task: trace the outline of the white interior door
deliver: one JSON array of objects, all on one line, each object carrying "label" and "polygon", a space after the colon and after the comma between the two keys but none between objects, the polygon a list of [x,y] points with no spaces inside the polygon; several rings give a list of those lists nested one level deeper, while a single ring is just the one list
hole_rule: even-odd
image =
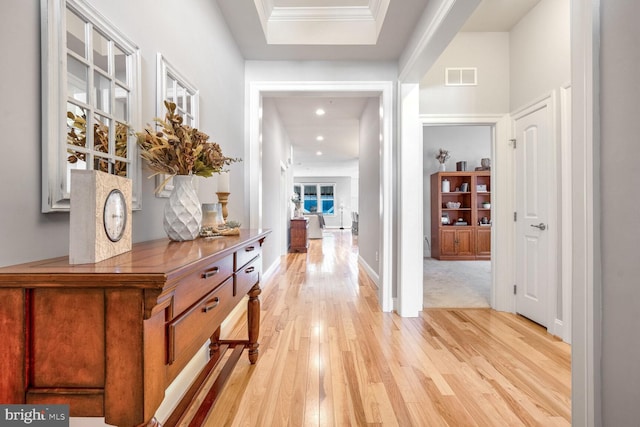
[{"label": "white interior door", "polygon": [[516,157],[516,297],[516,312],[548,328],[549,300],[552,296],[553,267],[549,261],[552,248],[550,234],[555,231],[549,228],[550,210],[549,203],[554,199],[548,195],[553,182],[552,155],[554,146],[553,141],[552,126],[549,113],[550,105],[543,103],[515,117]]}]

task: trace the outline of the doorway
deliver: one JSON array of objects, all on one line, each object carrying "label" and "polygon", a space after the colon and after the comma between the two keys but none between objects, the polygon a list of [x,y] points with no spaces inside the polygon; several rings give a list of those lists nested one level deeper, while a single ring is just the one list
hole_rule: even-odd
[{"label": "doorway", "polygon": [[[490,307],[500,311],[513,311],[513,296],[511,284],[514,271],[510,257],[513,253],[514,248],[513,239],[513,201],[511,195],[514,191],[511,177],[513,172],[513,149],[507,144],[498,144],[497,141],[509,141],[511,125],[509,115],[499,115],[463,116],[421,115],[420,119],[423,127],[434,126],[455,126],[459,127],[470,126],[482,127],[490,131],[491,186],[492,190],[491,215],[493,224],[491,228],[491,260]],[[433,165],[429,171],[425,170],[424,175],[433,172]],[[455,163],[451,166],[455,169]]]},{"label": "doorway", "polygon": [[261,125],[261,108],[263,96],[288,95],[331,94],[376,97],[380,98],[379,116],[381,124],[378,138],[380,151],[380,162],[378,168],[380,174],[379,195],[380,205],[378,220],[376,224],[380,234],[378,255],[380,264],[378,301],[383,311],[393,310],[392,279],[394,273],[392,255],[392,228],[393,222],[392,211],[392,172],[393,158],[392,154],[393,128],[393,82],[368,82],[364,81],[342,82],[306,82],[258,82],[250,84],[249,91],[248,139],[247,156],[249,162],[245,190],[246,203],[249,209],[249,224],[251,228],[263,228],[263,203]]},{"label": "doorway", "polygon": [[[492,269],[491,262],[484,253],[476,259],[469,259],[466,255],[464,260],[442,260],[431,256],[431,245],[445,245],[431,233],[438,233],[440,218],[432,218],[440,209],[431,206],[431,176],[439,170],[440,165],[436,157],[441,149],[446,150],[450,158],[444,163],[446,171],[467,172],[482,169],[481,159],[492,159],[492,141],[494,130],[492,125],[480,124],[455,125],[427,125],[423,127],[423,180],[424,230],[425,234],[424,249],[424,297],[423,304],[424,308],[435,307],[478,308],[491,306]],[[493,227],[490,210],[478,212],[478,220],[485,218],[487,224],[483,224],[482,235]],[[470,233],[471,257],[476,254],[477,242],[475,227]],[[441,253],[440,246],[433,252]],[[485,199],[493,195],[482,195]],[[481,224],[468,224],[473,227]],[[450,189],[455,192],[460,189]]]}]

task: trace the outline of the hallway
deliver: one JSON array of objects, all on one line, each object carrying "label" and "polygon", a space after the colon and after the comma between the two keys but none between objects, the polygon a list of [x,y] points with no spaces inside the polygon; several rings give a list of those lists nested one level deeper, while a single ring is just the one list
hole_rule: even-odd
[{"label": "hallway", "polygon": [[[206,425],[291,426],[499,426],[510,425],[569,426],[571,385],[570,346],[549,335],[543,329],[521,317],[488,309],[425,309],[418,318],[402,318],[393,313],[381,313],[378,307],[375,286],[358,266],[358,250],[349,231],[327,231],[323,239],[311,240],[308,254],[289,254],[283,258],[279,269],[262,284],[262,322],[260,336],[260,356],[256,365],[250,366],[244,354],[209,417]],[[245,336],[245,326],[238,324],[231,335]]]}]

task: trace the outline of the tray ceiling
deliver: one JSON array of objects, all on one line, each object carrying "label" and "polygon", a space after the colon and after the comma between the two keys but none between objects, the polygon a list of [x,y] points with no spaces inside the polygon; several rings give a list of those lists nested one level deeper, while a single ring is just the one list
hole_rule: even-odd
[{"label": "tray ceiling", "polygon": [[292,1],[254,0],[257,11],[267,44],[322,45],[375,45],[382,27],[390,0],[371,0],[367,2],[353,0],[313,1]]}]

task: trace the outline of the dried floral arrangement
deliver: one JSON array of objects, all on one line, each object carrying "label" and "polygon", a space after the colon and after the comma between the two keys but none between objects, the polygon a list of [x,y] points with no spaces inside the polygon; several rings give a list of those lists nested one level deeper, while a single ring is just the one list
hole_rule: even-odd
[{"label": "dried floral arrangement", "polygon": [[[154,122],[158,125],[159,129],[155,130],[149,125],[141,132],[136,133],[138,145],[140,149],[141,157],[146,160],[149,168],[157,174],[165,174],[169,175],[165,183],[174,175],[195,175],[205,177],[210,177],[215,173],[222,173],[224,167],[242,160],[224,156],[220,147],[217,143],[209,141],[209,136],[195,128],[183,124],[183,118],[176,111],[176,103],[165,100],[164,104],[167,109],[165,119],[154,118]],[[157,190],[161,189],[165,185],[163,184]]]},{"label": "dried floral arrangement", "polygon": [[450,158],[450,156],[448,150],[445,150],[441,148],[440,147],[439,152],[435,157],[441,164],[446,163],[444,162]]},{"label": "dried floral arrangement", "polygon": [[[87,148],[87,120],[86,115],[77,115],[70,111],[67,111],[67,144],[73,146]],[[109,153],[109,130],[108,126],[96,119],[93,125],[93,140],[94,150],[103,153]],[[127,158],[129,127],[125,124],[116,121],[115,134],[115,155],[123,158]],[[109,163],[107,159],[94,156],[94,169],[104,172],[111,173],[120,176],[127,176],[127,162],[115,161],[113,171],[109,171]],[[69,148],[67,150],[68,155],[67,162],[74,164],[80,161],[86,161],[86,153]]]}]

